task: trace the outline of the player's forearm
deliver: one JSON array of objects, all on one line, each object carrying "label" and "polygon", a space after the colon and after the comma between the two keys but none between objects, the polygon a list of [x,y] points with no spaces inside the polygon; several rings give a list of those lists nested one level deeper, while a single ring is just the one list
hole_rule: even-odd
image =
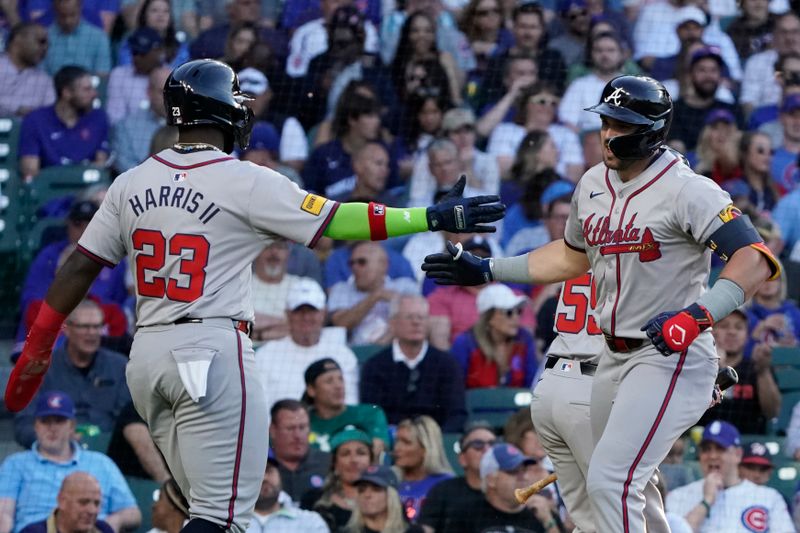
[{"label": "player's forearm", "polygon": [[381,235],[383,229],[375,227],[380,225],[378,219],[373,212],[372,225],[368,204],[364,203],[351,202],[341,204],[326,228],[324,232],[325,236],[338,240],[379,240],[386,238],[428,231],[428,223],[426,213],[426,208],[419,207],[411,208],[400,208],[384,207],[385,214],[377,214],[380,218],[385,220],[385,235]]},{"label": "player's forearm", "polygon": [[743,247],[736,251],[720,273],[720,278],[728,279],[736,284],[744,291],[746,300],[752,297],[763,282],[767,280],[772,274],[769,264],[762,253],[751,247]]},{"label": "player's forearm", "polygon": [[531,283],[543,285],[564,281],[579,276],[589,270],[589,263],[586,254],[568,247],[563,240],[551,242],[527,254],[527,272],[522,272],[519,267],[518,258],[506,258],[493,260],[492,275],[495,281]]}]

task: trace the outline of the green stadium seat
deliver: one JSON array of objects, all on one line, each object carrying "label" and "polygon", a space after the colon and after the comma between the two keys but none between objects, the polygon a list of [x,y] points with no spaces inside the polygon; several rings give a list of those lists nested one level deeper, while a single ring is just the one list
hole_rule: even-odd
[{"label": "green stadium seat", "polygon": [[800,391],[792,391],[782,395],[781,409],[774,428],[778,435],[784,435],[789,424],[794,406],[800,401]]},{"label": "green stadium seat", "polygon": [[91,186],[99,184],[110,184],[110,177],[107,170],[83,165],[66,165],[60,166],[46,167],[37,175],[29,186],[29,191],[33,212],[50,200],[64,196],[77,194]]},{"label": "green stadium seat", "polygon": [[798,479],[800,472],[800,463],[792,463],[776,467],[768,483],[769,486],[779,491],[789,502],[793,501],[794,494],[796,493],[798,484]]},{"label": "green stadium seat", "polygon": [[772,353],[772,367],[791,366],[800,368],[800,348],[796,347],[774,347]]},{"label": "green stadium seat", "polygon": [[108,450],[112,435],[112,432],[101,432],[95,435],[81,435],[80,443],[83,448],[92,451],[94,451],[106,454]]},{"label": "green stadium seat", "polygon": [[779,390],[783,393],[800,390],[800,368],[796,367],[785,366],[785,367],[776,367],[776,379]]},{"label": "green stadium seat", "polygon": [[16,166],[18,155],[19,136],[21,120],[14,118],[0,118],[0,164],[7,166]]},{"label": "green stadium seat", "polygon": [[16,252],[24,242],[20,229],[24,225],[25,215],[25,198],[17,174],[12,168],[0,166],[0,252]]},{"label": "green stadium seat", "polygon": [[359,365],[362,365],[372,357],[387,347],[383,345],[373,344],[364,345],[352,346],[351,348],[355,355],[358,361]]},{"label": "green stadium seat", "polygon": [[154,491],[160,488],[160,484],[150,479],[143,479],[135,477],[125,477],[126,480],[135,498],[142,515],[142,521],[140,527],[132,533],[144,533],[148,531],[152,528],[152,515],[153,495]]},{"label": "green stadium seat", "polygon": [[484,420],[497,429],[502,429],[508,417],[517,411],[522,407],[529,406],[532,398],[530,390],[526,388],[496,387],[492,388],[485,388],[467,389],[466,394],[466,402],[469,421]]},{"label": "green stadium seat", "polygon": [[463,475],[463,469],[458,461],[458,456],[460,451],[459,440],[462,434],[458,433],[443,433],[443,443],[447,459],[457,476]]}]

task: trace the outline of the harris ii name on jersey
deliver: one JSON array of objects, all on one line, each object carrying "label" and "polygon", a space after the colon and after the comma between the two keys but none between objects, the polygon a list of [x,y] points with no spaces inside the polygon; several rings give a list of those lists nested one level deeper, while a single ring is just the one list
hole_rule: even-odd
[{"label": "harris ii name on jersey", "polygon": [[142,201],[142,193],[135,194],[128,200],[129,206],[136,217],[151,209],[159,207],[169,207],[181,209],[193,214],[200,212],[198,218],[204,225],[208,222],[222,210],[213,202],[208,203],[204,202],[204,196],[201,192],[191,189],[193,188],[162,186],[157,190],[150,188],[145,189]]}]

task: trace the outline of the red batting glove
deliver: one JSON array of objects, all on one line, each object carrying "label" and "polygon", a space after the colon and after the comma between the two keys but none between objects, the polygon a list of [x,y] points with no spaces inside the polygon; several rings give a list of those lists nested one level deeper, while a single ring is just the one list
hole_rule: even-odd
[{"label": "red batting glove", "polygon": [[25,408],[36,394],[50,365],[52,350],[66,316],[53,309],[45,302],[41,307],[38,315],[27,336],[23,350],[12,371],[6,387],[4,399],[7,409],[12,412],[17,412]]},{"label": "red batting glove", "polygon": [[662,313],[652,319],[642,328],[658,351],[666,356],[686,350],[702,331],[712,326],[713,320],[708,311],[703,307],[695,303],[678,312]]}]

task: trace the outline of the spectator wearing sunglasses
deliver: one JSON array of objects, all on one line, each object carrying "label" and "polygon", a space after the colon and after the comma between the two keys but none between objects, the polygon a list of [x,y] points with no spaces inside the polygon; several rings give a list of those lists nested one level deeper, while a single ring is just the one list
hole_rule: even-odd
[{"label": "spectator wearing sunglasses", "polygon": [[479,316],[477,323],[470,329],[456,338],[451,349],[453,355],[462,367],[466,389],[474,388],[503,386],[512,387],[530,387],[538,368],[538,360],[534,342],[530,333],[520,326],[520,317],[528,299],[523,295],[517,295],[507,286],[500,284],[492,284],[483,289],[477,296],[476,305]]},{"label": "spectator wearing sunglasses", "polygon": [[311,445],[325,452],[332,452],[332,437],[345,427],[354,426],[368,430],[371,441],[373,457],[380,457],[383,450],[389,447],[389,437],[386,417],[380,406],[363,403],[349,406],[345,402],[345,383],[341,368],[333,358],[323,358],[311,364],[305,372],[306,391],[302,399],[309,405],[309,412],[311,431],[309,440]]},{"label": "spectator wearing sunglasses", "polygon": [[465,475],[440,482],[430,490],[423,504],[418,523],[422,525],[426,532],[447,533],[460,533],[468,529],[471,518],[472,510],[482,502],[484,498],[481,490],[480,463],[483,456],[496,442],[497,438],[492,428],[487,423],[477,422],[468,426],[458,442],[458,461]]},{"label": "spectator wearing sunglasses", "polygon": [[430,320],[428,303],[423,297],[415,295],[401,295],[391,301],[389,311],[389,323],[393,338],[391,346],[375,355],[363,365],[360,383],[360,398],[363,403],[379,405],[385,411],[389,423],[396,424],[407,418],[423,414],[431,416],[445,431],[456,432],[462,428],[466,418],[464,390],[463,382],[452,377],[461,373],[459,365],[449,353],[436,349],[427,342]]}]

